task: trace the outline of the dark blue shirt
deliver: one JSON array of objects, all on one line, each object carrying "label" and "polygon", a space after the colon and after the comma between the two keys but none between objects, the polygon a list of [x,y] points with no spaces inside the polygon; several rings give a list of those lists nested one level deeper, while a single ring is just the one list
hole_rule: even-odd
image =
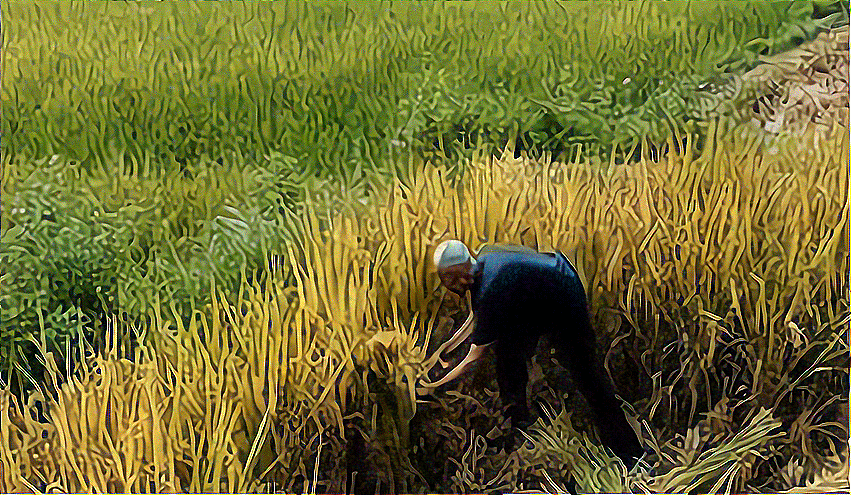
[{"label": "dark blue shirt", "polygon": [[566,325],[571,314],[576,310],[587,311],[585,291],[575,270],[562,253],[495,251],[478,256],[477,270],[471,291],[473,308],[477,321],[472,337],[472,344],[483,345],[503,339],[521,342],[528,336],[539,336]]}]

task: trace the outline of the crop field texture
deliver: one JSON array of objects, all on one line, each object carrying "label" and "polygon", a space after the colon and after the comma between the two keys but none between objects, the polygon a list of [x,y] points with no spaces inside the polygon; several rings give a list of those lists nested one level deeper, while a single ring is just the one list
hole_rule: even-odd
[{"label": "crop field texture", "polygon": [[[351,2],[159,3],[2,1],[2,318],[0,355],[0,492],[558,493],[833,492],[849,490],[849,212],[848,11],[845,2]],[[494,242],[564,252],[576,267],[588,294],[600,357],[648,454],[630,471],[599,442],[587,405],[570,378],[544,351],[532,358],[529,391],[541,412],[518,445],[506,450],[507,426],[490,355],[458,381],[422,397],[416,387],[441,375],[435,351],[468,315],[467,302],[441,287],[432,262],[435,246],[454,237],[475,251]],[[463,345],[448,357],[456,364],[467,350]],[[552,391],[567,382],[566,396]]]}]

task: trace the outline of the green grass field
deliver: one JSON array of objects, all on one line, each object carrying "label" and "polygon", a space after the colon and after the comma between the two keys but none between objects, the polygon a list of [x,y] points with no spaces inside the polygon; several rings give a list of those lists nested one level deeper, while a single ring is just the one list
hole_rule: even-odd
[{"label": "green grass field", "polygon": [[723,72],[753,65],[758,54],[777,53],[814,34],[819,23],[813,21],[810,2],[705,2],[465,4],[417,3],[249,3],[236,6],[216,3],[129,5],[111,2],[95,4],[7,2],[2,93],[6,159],[31,159],[60,154],[91,168],[97,164],[112,166],[116,160],[132,161],[139,171],[227,158],[233,153],[258,161],[273,150],[294,158],[300,166],[352,175],[356,168],[386,170],[392,140],[429,148],[438,140],[449,150],[457,139],[492,144],[521,134],[532,148],[556,149],[572,143],[627,146],[648,134],[663,142],[665,110],[684,124],[690,115],[695,84]]},{"label": "green grass field", "polygon": [[[779,108],[805,84],[786,76],[753,85],[742,75],[827,29],[845,25],[844,46],[790,68],[813,80],[847,87],[847,5],[842,2],[286,2],[2,2],[2,305],[0,413],[7,428],[0,437],[0,491],[341,491],[464,492],[534,489],[562,490],[572,477],[580,490],[625,492],[847,490],[848,326],[848,97],[814,98],[819,116],[845,115],[828,126],[767,132],[764,107]],[[440,296],[430,262],[434,245],[453,236],[473,247],[500,241],[568,252],[583,273],[607,366],[652,456],[653,473],[627,473],[597,443],[580,400],[570,396],[567,410],[538,422],[528,443],[514,453],[494,449],[485,434],[503,435],[491,362],[427,404],[416,402],[414,387],[435,365],[429,356],[465,312]],[[558,411],[562,404],[545,390],[559,373],[544,361],[531,389]]]}]

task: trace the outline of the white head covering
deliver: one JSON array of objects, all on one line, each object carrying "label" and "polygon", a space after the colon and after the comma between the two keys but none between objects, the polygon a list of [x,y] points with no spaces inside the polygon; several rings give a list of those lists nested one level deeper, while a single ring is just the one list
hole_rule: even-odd
[{"label": "white head covering", "polygon": [[456,265],[463,264],[469,261],[475,266],[476,263],[465,244],[457,240],[447,240],[438,245],[434,254],[434,262],[437,269],[445,268]]}]

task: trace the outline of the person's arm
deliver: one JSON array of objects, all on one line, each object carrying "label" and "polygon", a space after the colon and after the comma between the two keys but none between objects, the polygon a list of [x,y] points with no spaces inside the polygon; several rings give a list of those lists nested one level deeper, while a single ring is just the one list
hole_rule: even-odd
[{"label": "person's arm", "polygon": [[[448,364],[442,360],[442,354],[451,352],[461,344],[465,340],[469,337],[473,330],[474,313],[471,310],[467,319],[458,330],[454,333],[450,339],[440,346],[430,358],[424,363],[426,368],[430,368],[435,362],[439,362],[444,369]],[[467,296],[468,306],[472,307],[470,298],[472,297],[468,292]]]},{"label": "person's arm", "polygon": [[440,357],[443,353],[450,353],[462,343],[472,333],[473,327],[473,322],[474,314],[471,312],[466,320],[448,341],[441,346],[436,353],[436,354],[443,365],[443,363]]},{"label": "person's arm", "polygon": [[478,345],[472,344],[467,356],[453,369],[441,379],[433,383],[423,383],[423,392],[429,393],[434,389],[458,378],[468,367],[482,356],[486,347],[491,344],[483,345]]}]

